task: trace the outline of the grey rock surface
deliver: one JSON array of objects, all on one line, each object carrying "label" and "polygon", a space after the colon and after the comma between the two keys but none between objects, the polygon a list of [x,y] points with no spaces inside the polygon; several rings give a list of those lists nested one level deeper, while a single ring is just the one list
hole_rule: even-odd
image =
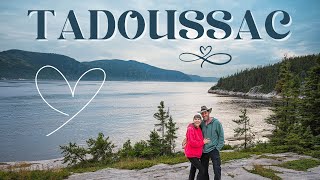
[{"label": "grey rock surface", "polygon": [[[287,180],[320,180],[320,166],[310,169],[306,172],[302,171],[297,171],[283,168],[271,165],[279,164],[286,161],[290,161],[305,158],[310,158],[312,157],[299,155],[292,153],[282,153],[280,154],[264,154],[267,156],[273,156],[277,158],[273,159],[265,158],[260,158],[260,155],[255,155],[250,158],[246,159],[242,159],[236,160],[231,161],[222,165],[222,180],[264,180],[269,179],[259,175],[250,173],[244,169],[250,170],[255,165],[262,165],[266,168],[270,168],[282,172],[277,174],[281,178]],[[74,174],[69,177],[69,180],[88,180],[86,179],[95,180],[100,180],[104,179],[109,180],[177,180],[187,180],[189,174],[190,164],[191,163],[187,162],[174,165],[159,164],[152,167],[139,170],[122,170],[109,168],[101,170],[94,172],[83,173],[79,174]],[[209,171],[210,179],[213,179],[214,177],[212,165],[209,165]]]},{"label": "grey rock surface", "polygon": [[[308,171],[297,171],[276,166],[274,165],[280,164],[284,162],[289,161],[307,158],[313,158],[309,156],[300,155],[293,153],[282,153],[278,154],[272,154],[254,155],[249,158],[229,161],[221,166],[222,170],[222,180],[262,180],[269,179],[246,171],[253,169],[254,165],[261,165],[265,168],[269,168],[281,172],[276,174],[276,175],[285,180],[320,180],[320,166],[308,169]],[[172,165],[160,164],[140,170],[128,170],[108,168],[100,170],[95,172],[77,173],[72,174],[68,179],[71,180],[184,180],[188,179],[190,164],[189,162]],[[62,163],[62,158],[57,159],[45,160],[39,161],[17,162],[8,162],[0,164],[0,169],[6,170],[10,166],[15,166],[23,163],[31,165],[23,169],[27,169],[33,170],[38,169],[48,169],[65,167],[66,165]],[[210,179],[214,179],[213,168],[210,164],[209,170]],[[262,158],[267,157],[269,158]]]}]

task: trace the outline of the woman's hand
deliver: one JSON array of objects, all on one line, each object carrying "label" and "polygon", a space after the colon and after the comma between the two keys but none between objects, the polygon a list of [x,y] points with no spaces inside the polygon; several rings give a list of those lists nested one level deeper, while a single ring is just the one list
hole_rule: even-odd
[{"label": "woman's hand", "polygon": [[207,138],[203,140],[204,144],[206,144],[210,142],[210,139],[207,139]]}]

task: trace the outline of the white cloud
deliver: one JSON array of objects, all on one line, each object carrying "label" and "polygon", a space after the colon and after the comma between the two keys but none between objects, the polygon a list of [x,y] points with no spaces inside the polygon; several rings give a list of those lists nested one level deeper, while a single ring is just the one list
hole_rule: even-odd
[{"label": "white cloud", "polygon": [[[264,29],[264,23],[265,17],[270,11],[275,9],[275,5],[264,4],[263,8],[259,8],[261,2],[254,0],[247,1],[243,3],[239,1],[233,1],[229,0],[225,1],[220,0],[210,1],[206,0],[190,1],[186,2],[181,0],[177,1],[154,1],[134,0],[124,1],[120,0],[116,1],[104,1],[92,0],[94,1],[69,2],[59,0],[52,2],[48,2],[42,1],[36,4],[29,1],[24,1],[21,6],[10,9],[10,5],[5,11],[0,11],[0,24],[1,28],[0,37],[0,50],[15,49],[19,49],[46,52],[52,52],[67,55],[81,61],[101,59],[132,59],[162,68],[178,70],[190,74],[197,74],[205,76],[217,76],[229,74],[243,68],[271,63],[280,60],[286,52],[290,56],[318,53],[319,41],[319,35],[315,28],[319,23],[314,20],[309,22],[300,22],[295,18],[291,28],[293,33],[289,40],[282,42],[278,42],[271,39],[266,33]],[[102,40],[90,41],[92,40],[77,41],[73,40],[73,35],[69,36],[66,41],[57,40],[60,34],[68,13],[70,9],[74,9],[85,38],[89,37],[90,24],[89,9],[103,9],[111,11],[117,20],[124,11],[132,9],[140,12],[145,19],[146,23],[145,35],[141,39],[134,41],[130,41],[121,36],[117,29],[115,37],[111,40]],[[206,16],[208,12],[218,9],[223,9],[229,11],[232,15],[234,19],[230,24],[234,31],[231,38],[223,41],[219,40],[214,40],[206,37],[206,30],[213,27],[209,27],[206,21],[199,22],[204,26],[205,32],[202,38],[195,40],[187,40],[179,38],[179,31],[182,27],[179,23],[178,16],[183,10],[194,9],[201,11]],[[179,54],[186,52],[202,55],[199,50],[200,46],[212,46],[212,53],[228,53],[232,55],[233,59],[229,64],[222,66],[216,66],[205,63],[203,68],[200,68],[201,61],[190,63],[183,62],[179,60]],[[167,22],[165,10],[177,10],[176,24],[176,34],[177,40],[171,40],[163,39],[158,41],[152,40],[149,36],[149,15],[147,10],[156,10],[160,10],[159,25],[159,34],[165,34],[167,30]],[[234,40],[245,11],[251,9],[262,37],[264,41],[251,41],[250,37],[243,40]],[[29,18],[26,14],[28,9],[36,9],[54,9],[57,13],[56,17],[49,16],[48,27],[48,41],[36,41],[36,17]],[[190,31],[188,35],[192,36],[196,36],[196,31]],[[101,35],[103,35],[106,26],[101,26]],[[225,34],[221,31],[217,31],[218,37]],[[101,19],[101,24],[105,23],[105,19]]]}]

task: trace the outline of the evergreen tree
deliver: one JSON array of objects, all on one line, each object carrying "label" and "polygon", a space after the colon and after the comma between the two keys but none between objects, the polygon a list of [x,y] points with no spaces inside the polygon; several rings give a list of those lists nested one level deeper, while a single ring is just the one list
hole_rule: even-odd
[{"label": "evergreen tree", "polygon": [[158,112],[157,112],[152,116],[156,119],[160,121],[160,123],[154,125],[156,126],[160,126],[161,127],[158,129],[156,130],[160,131],[162,136],[161,137],[164,141],[164,137],[165,127],[167,122],[166,122],[169,117],[168,113],[163,109],[165,108],[164,103],[165,102],[161,101],[159,106],[158,107]]},{"label": "evergreen tree", "polygon": [[277,82],[275,89],[281,97],[280,99],[274,99],[274,105],[273,109],[274,114],[267,120],[267,122],[276,126],[276,127],[273,133],[273,137],[270,140],[276,144],[281,144],[285,143],[285,139],[286,135],[288,135],[291,130],[296,129],[295,125],[296,126],[299,124],[297,108],[299,100],[298,95],[299,97],[299,87],[298,89],[299,84],[296,79],[293,75],[290,70],[290,64],[289,60],[285,59],[280,68],[279,80]]},{"label": "evergreen tree", "polygon": [[73,143],[69,142],[69,144],[64,146],[60,146],[60,148],[62,151],[63,157],[64,155],[63,163],[68,163],[68,165],[74,165],[80,162],[84,162],[88,159],[86,159],[87,150],[83,147],[78,146],[76,143]]},{"label": "evergreen tree", "polygon": [[320,59],[318,56],[317,61],[317,65],[310,70],[306,79],[304,86],[303,96],[301,106],[302,120],[303,118],[302,123],[304,127],[310,127],[311,130],[313,135],[316,136],[320,135]]},{"label": "evergreen tree", "polygon": [[172,116],[170,116],[167,124],[166,125],[167,133],[166,131],[165,139],[168,144],[168,145],[170,149],[169,153],[173,153],[175,148],[175,139],[177,139],[176,132],[178,129],[175,122],[173,122],[173,120]]},{"label": "evergreen tree", "polygon": [[[303,86],[301,80],[297,75],[293,75],[290,69],[290,65],[288,60],[285,60],[280,69],[280,75],[276,87],[277,93],[278,91],[282,98],[276,100],[274,104],[273,110],[274,114],[266,121],[276,126],[271,138],[271,142],[277,145],[287,145],[290,150],[293,151],[302,152],[304,148],[312,148],[315,140],[311,132],[310,124],[306,123],[309,116],[307,115],[308,110],[311,110],[317,107],[314,103],[306,109],[306,106],[310,105],[310,98],[306,98],[309,93],[306,89],[310,89],[308,84],[310,84],[308,80]],[[305,93],[304,97],[300,95]],[[301,89],[303,93],[300,92]],[[315,97],[312,98],[316,99]]]},{"label": "evergreen tree", "polygon": [[140,141],[139,141],[135,143],[133,148],[134,156],[135,157],[145,157],[147,153],[146,154],[148,147],[148,143],[146,141],[142,140]]},{"label": "evergreen tree", "polygon": [[98,161],[100,160],[105,161],[109,161],[112,159],[113,155],[113,150],[115,147],[115,145],[109,139],[109,137],[104,138],[104,134],[100,132],[98,135],[99,136],[95,139],[91,138],[90,139],[86,141],[89,148],[89,151],[93,158],[93,161]]},{"label": "evergreen tree", "polygon": [[290,129],[283,139],[284,139],[284,144],[281,145],[286,145],[288,146],[288,150],[301,153],[306,149],[304,148],[312,149],[315,144],[315,139],[313,135],[312,134],[310,127],[304,127],[300,124],[302,123],[298,123],[294,124],[289,127]]},{"label": "evergreen tree", "polygon": [[124,157],[126,158],[134,156],[134,151],[132,145],[131,147],[131,142],[129,138],[125,143],[124,143],[122,148],[119,152],[120,157]]},{"label": "evergreen tree", "polygon": [[[158,107],[158,112],[156,112],[153,117],[160,121],[160,123],[154,125],[157,127],[161,127],[160,128],[156,130],[161,132],[161,153],[164,154],[170,154],[174,152],[175,144],[175,139],[177,138],[176,133],[177,129],[176,124],[173,120],[172,116],[169,115],[169,108],[166,112],[164,109],[165,109],[164,103],[165,102],[161,101],[159,106]],[[169,121],[168,119],[169,117]]]},{"label": "evergreen tree", "polygon": [[158,156],[163,154],[162,147],[163,149],[163,145],[162,140],[157,132],[158,131],[152,130],[149,136],[148,145],[148,147],[150,151],[148,154],[152,157],[153,156]]},{"label": "evergreen tree", "polygon": [[235,136],[236,137],[243,136],[244,134],[244,142],[243,144],[245,150],[248,146],[249,146],[253,144],[253,142],[255,135],[252,131],[251,128],[254,126],[250,124],[250,119],[247,115],[247,109],[243,109],[245,110],[241,110],[241,113],[243,114],[239,115],[239,118],[241,119],[235,120],[231,120],[241,126],[239,128],[238,126],[235,130],[234,128]]}]

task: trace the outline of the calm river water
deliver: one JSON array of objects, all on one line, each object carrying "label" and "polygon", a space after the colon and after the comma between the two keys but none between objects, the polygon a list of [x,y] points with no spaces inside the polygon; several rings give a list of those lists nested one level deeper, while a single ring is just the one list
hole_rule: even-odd
[{"label": "calm river water", "polygon": [[[149,132],[154,129],[154,125],[158,121],[152,117],[156,111],[160,101],[164,101],[178,127],[177,151],[179,150],[181,142],[185,135],[187,125],[191,122],[194,114],[204,105],[213,108],[212,114],[222,122],[227,142],[231,144],[236,143],[227,139],[233,138],[233,130],[236,126],[231,119],[237,119],[241,109],[246,107],[250,118],[254,126],[254,130],[260,135],[273,128],[263,121],[271,112],[265,100],[244,99],[235,97],[226,97],[207,93],[207,90],[215,83],[183,82],[132,82],[116,81],[106,82],[99,93],[91,103],[71,121],[55,133],[47,137],[46,135],[57,128],[83,107],[91,98],[100,86],[100,82],[86,81],[81,81],[76,88],[74,97],[71,96],[70,90],[64,81],[39,81],[39,88],[44,98],[54,107],[70,115],[69,117],[59,113],[50,108],[41,98],[37,91],[34,81],[0,81],[0,162],[8,161],[41,160],[61,157],[59,146],[72,142],[84,145],[87,139],[97,136],[100,131],[107,135],[119,148],[128,138],[133,142],[148,139]],[[76,82],[71,82],[71,88]],[[262,136],[257,137],[263,140]]]}]

